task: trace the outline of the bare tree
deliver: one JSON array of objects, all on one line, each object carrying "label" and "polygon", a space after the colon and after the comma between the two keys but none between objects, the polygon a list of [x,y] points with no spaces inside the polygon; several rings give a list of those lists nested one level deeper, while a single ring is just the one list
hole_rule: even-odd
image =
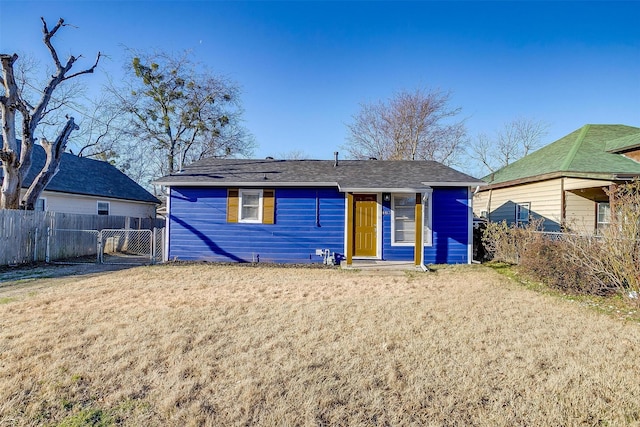
[{"label": "bare tree", "polygon": [[[14,67],[18,58],[17,54],[0,54],[0,61],[2,68],[2,75],[0,82],[4,89],[4,94],[0,96],[0,107],[3,144],[0,156],[2,164],[3,178],[0,199],[0,209],[17,209],[21,206],[32,211],[39,196],[58,170],[61,157],[71,133],[78,128],[73,117],[66,117],[66,123],[52,142],[42,137],[41,144],[45,150],[47,158],[43,168],[33,181],[20,204],[20,192],[24,178],[31,167],[32,162],[31,158],[35,139],[35,133],[38,126],[45,117],[61,105],[51,108],[50,103],[54,93],[62,83],[83,74],[93,73],[101,57],[99,52],[92,67],[74,73],[70,71],[79,58],[71,55],[64,64],[60,60],[58,54],[51,41],[60,28],[67,25],[61,17],[53,28],[49,29],[44,18],[41,18],[42,24],[43,40],[55,64],[55,70],[46,84],[37,103],[31,104],[24,95],[24,87],[18,83]],[[16,121],[21,121],[21,141],[19,150],[16,129]]]},{"label": "bare tree", "polygon": [[401,160],[434,160],[447,164],[455,164],[466,143],[466,131],[464,120],[456,120],[462,109],[449,106],[451,93],[434,90],[418,89],[411,92],[402,90],[386,102],[360,105],[360,111],[353,116],[353,122],[347,125],[348,132],[347,143],[343,148],[352,157],[357,159],[376,158],[381,160],[388,159]]},{"label": "bare tree", "polygon": [[280,152],[275,155],[275,159],[294,160],[306,160],[312,158],[307,153],[302,150],[298,149],[294,149],[286,152]]},{"label": "bare tree", "polygon": [[526,118],[517,118],[509,122],[505,123],[503,127],[492,137],[485,134],[479,134],[475,141],[471,143],[469,156],[482,164],[486,171],[490,173],[508,165],[534,151],[542,146],[542,140],[548,133],[549,124],[543,121]]},{"label": "bare tree", "polygon": [[97,100],[88,100],[85,107],[91,108],[80,123],[81,130],[74,133],[68,144],[70,152],[80,157],[91,158],[108,162],[115,164],[121,153],[127,151],[122,147],[127,142],[130,135],[123,124],[122,112],[120,106],[104,92]]}]

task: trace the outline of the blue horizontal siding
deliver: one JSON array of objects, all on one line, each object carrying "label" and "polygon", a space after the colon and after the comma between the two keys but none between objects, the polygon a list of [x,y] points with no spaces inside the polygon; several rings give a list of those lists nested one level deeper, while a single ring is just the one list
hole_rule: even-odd
[{"label": "blue horizontal siding", "polygon": [[[312,263],[322,262],[322,257],[315,255],[316,249],[328,249],[333,252],[342,253],[344,233],[344,196],[335,189],[275,189],[275,224],[226,223],[227,190],[223,188],[171,188],[169,259],[235,262],[250,262],[255,261],[285,263]],[[316,218],[316,196],[319,201],[319,218]]]},{"label": "blue horizontal siding", "polygon": [[[432,246],[424,247],[424,264],[445,264],[468,263],[468,242],[469,236],[468,231],[470,210],[468,204],[468,189],[464,188],[434,188],[431,201],[432,205]],[[383,259],[398,261],[414,259],[414,246],[391,246],[391,214],[390,202],[383,202]]]}]

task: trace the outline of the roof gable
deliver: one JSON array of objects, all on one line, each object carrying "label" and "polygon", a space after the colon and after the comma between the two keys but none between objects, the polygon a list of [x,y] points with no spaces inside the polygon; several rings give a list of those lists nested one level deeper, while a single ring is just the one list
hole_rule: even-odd
[{"label": "roof gable", "polygon": [[204,159],[187,167],[180,173],[161,178],[155,182],[165,185],[192,185],[215,186],[245,185],[282,186],[308,186],[312,187],[337,185],[340,189],[416,189],[439,184],[464,186],[481,184],[484,182],[434,161],[390,161],[368,160],[341,160],[336,167],[334,161],[322,160],[286,160],[214,159]]},{"label": "roof gable", "polygon": [[640,135],[640,128],[622,125],[586,125],[581,128],[503,168],[485,177],[484,180],[492,184],[503,183],[556,173],[563,174],[577,173],[582,174],[640,174],[640,163],[620,155],[609,152],[609,147],[620,146],[635,141]]}]

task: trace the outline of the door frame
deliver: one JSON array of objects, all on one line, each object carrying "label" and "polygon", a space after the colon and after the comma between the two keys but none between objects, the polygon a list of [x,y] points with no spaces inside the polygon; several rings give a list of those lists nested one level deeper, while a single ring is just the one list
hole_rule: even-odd
[{"label": "door frame", "polygon": [[355,218],[349,215],[355,210],[349,208],[349,203],[351,199],[355,205],[355,199],[348,196],[363,195],[376,195],[376,219],[377,223],[376,232],[376,256],[356,256],[352,254],[352,259],[361,259],[382,260],[383,217],[382,212],[382,192],[365,192],[359,191],[357,192],[349,192],[345,198],[345,222],[344,249],[345,257],[347,254],[349,241],[354,239],[348,235],[353,232],[355,225]]}]

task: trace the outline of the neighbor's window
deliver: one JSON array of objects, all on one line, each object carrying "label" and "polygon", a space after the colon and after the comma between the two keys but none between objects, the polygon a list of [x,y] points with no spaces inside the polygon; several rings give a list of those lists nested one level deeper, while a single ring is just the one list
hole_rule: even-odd
[{"label": "neighbor's window", "polygon": [[97,214],[100,215],[109,215],[110,206],[109,202],[99,202],[101,201],[97,202]]},{"label": "neighbor's window", "polygon": [[610,225],[611,219],[611,215],[610,204],[607,202],[603,202],[601,203],[597,203],[597,229],[600,230],[604,229]]},{"label": "neighbor's window", "polygon": [[45,211],[46,209],[46,199],[42,198],[38,198],[35,204],[34,209],[36,211]]},{"label": "neighbor's window", "polygon": [[256,223],[262,223],[262,214],[263,194],[262,190],[239,190],[239,222]]},{"label": "neighbor's window", "polygon": [[[415,217],[416,199],[415,194],[394,194],[392,197],[392,244],[400,246],[403,245],[413,245],[415,242],[415,236],[416,222]],[[429,199],[425,198],[422,205],[423,211],[422,211],[424,222],[424,240],[423,244],[427,246],[431,245],[430,208]]]},{"label": "neighbor's window", "polygon": [[520,225],[524,226],[528,225],[530,218],[530,214],[531,202],[520,203],[516,204],[516,223],[519,227]]}]

